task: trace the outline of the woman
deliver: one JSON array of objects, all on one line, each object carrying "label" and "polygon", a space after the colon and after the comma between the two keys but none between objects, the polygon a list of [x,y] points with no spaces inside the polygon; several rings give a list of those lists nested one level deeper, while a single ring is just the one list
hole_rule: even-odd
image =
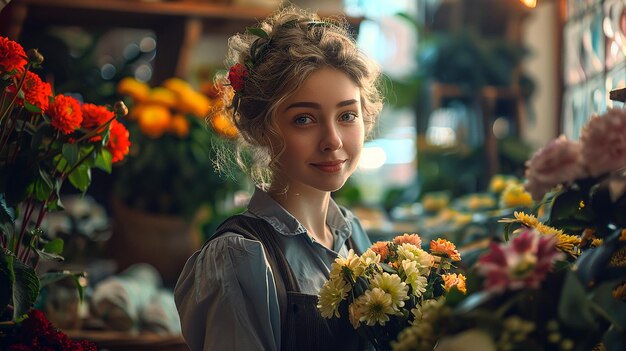
[{"label": "woman", "polygon": [[204,246],[189,259],[176,285],[175,295],[184,337],[191,350],[297,350],[359,349],[364,347],[351,325],[322,318],[317,309],[317,295],[327,278],[332,264],[338,255],[346,256],[350,247],[361,253],[371,244],[356,218],[332,200],[331,193],[341,188],[358,165],[365,137],[371,130],[382,105],[378,82],[380,72],[377,66],[357,49],[345,23],[322,21],[315,15],[293,7],[288,7],[273,14],[253,30],[233,36],[229,41],[229,73],[226,84],[235,92],[227,105],[240,134],[241,144],[236,153],[238,162],[251,176],[257,185],[246,212],[228,219]]}]

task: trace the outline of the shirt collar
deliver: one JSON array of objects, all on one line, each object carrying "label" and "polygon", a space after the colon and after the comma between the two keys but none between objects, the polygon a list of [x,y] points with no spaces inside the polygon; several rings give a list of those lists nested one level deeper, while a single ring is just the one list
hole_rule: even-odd
[{"label": "shirt collar", "polygon": [[[268,194],[260,188],[256,187],[248,205],[248,211],[256,216],[265,220],[276,230],[283,235],[290,236],[306,233],[306,228],[294,217]],[[332,231],[339,236],[346,238],[352,234],[352,229],[350,224],[353,216],[349,211],[342,211],[333,199],[331,199],[329,205],[327,216],[327,223]]]}]

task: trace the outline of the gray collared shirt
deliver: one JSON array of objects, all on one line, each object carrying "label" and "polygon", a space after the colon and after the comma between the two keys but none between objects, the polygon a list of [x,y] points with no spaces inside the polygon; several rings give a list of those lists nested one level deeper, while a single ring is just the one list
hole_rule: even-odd
[{"label": "gray collared shirt", "polygon": [[[260,242],[246,239],[236,233],[227,233],[212,240],[188,260],[177,282],[174,293],[184,338],[191,350],[280,350],[280,316],[273,274]],[[331,199],[327,215],[327,223],[335,236],[332,251],[311,239],[303,225],[263,191],[257,188],[248,206],[247,215],[264,219],[277,230],[287,260],[303,293],[317,295],[328,278],[332,263],[340,255],[345,257],[348,252],[346,242],[351,236],[360,252],[372,245],[359,222],[349,211],[343,210]]]}]

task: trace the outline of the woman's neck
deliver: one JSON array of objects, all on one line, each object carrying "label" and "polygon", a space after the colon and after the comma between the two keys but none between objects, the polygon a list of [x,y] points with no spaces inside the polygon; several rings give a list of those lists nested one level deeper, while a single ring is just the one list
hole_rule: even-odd
[{"label": "woman's neck", "polygon": [[301,223],[307,230],[308,233],[312,238],[328,248],[332,248],[334,240],[332,233],[328,228],[326,224],[327,213],[330,200],[330,193],[316,190],[309,190],[303,191],[290,189],[284,190],[278,190],[270,188],[268,194],[276,201]]}]

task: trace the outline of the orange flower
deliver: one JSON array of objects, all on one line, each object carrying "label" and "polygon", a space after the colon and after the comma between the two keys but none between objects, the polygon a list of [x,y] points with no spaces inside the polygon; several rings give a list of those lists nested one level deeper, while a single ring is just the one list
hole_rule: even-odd
[{"label": "orange flower", "polygon": [[170,111],[167,107],[160,105],[148,105],[142,107],[138,117],[139,126],[142,132],[149,137],[155,139],[161,137],[167,130],[171,122],[172,117]]},{"label": "orange flower", "polygon": [[396,236],[393,240],[393,243],[400,245],[406,243],[412,244],[418,247],[419,248],[421,248],[422,241],[418,234],[413,233],[413,234],[404,233],[404,234],[400,236]]},{"label": "orange flower", "polygon": [[0,70],[3,72],[10,72],[14,69],[22,73],[27,62],[26,58],[26,54],[23,48],[20,44],[5,37],[0,37]]},{"label": "orange flower", "polygon": [[119,94],[124,95],[130,96],[136,104],[137,103],[146,100],[150,93],[150,88],[147,84],[136,79],[131,77],[125,77],[118,83],[117,90]]},{"label": "orange flower", "polygon": [[172,117],[169,127],[169,131],[175,134],[179,137],[182,138],[186,137],[189,133],[189,128],[190,128],[188,119],[184,116],[179,114]]},{"label": "orange flower", "polygon": [[381,257],[381,261],[385,261],[388,257],[389,255],[389,251],[388,242],[384,241],[380,241],[375,243],[371,246],[371,250],[380,255]]},{"label": "orange flower", "polygon": [[57,95],[49,105],[46,111],[47,115],[51,118],[51,125],[65,134],[68,134],[79,128],[80,128],[83,118],[81,107],[79,101],[70,96],[61,95]]},{"label": "orange flower", "polygon": [[444,239],[439,238],[436,240],[431,240],[430,247],[431,254],[450,257],[453,261],[457,261],[461,260],[460,254],[456,249],[455,245],[449,241]]},{"label": "orange flower", "polygon": [[467,292],[466,283],[466,277],[462,274],[449,273],[451,274],[446,274],[440,275],[444,281],[444,288],[447,292],[455,285],[459,291],[464,294],[468,293]]},{"label": "orange flower", "polygon": [[222,113],[216,113],[211,119],[211,125],[216,132],[221,135],[228,138],[233,138],[237,136],[238,132],[236,127],[227,116]]},{"label": "orange flower", "polygon": [[[114,113],[103,106],[99,106],[94,104],[88,103],[82,104],[82,110],[83,118],[82,127],[89,130],[93,130],[98,128],[103,125],[114,117]],[[101,136],[97,136],[93,137],[89,141],[96,141],[101,140]]]},{"label": "orange flower", "polygon": [[112,162],[115,163],[121,161],[129,152],[130,147],[129,132],[124,125],[116,120],[112,120],[110,127],[110,137],[106,148],[111,152],[112,156]]}]

